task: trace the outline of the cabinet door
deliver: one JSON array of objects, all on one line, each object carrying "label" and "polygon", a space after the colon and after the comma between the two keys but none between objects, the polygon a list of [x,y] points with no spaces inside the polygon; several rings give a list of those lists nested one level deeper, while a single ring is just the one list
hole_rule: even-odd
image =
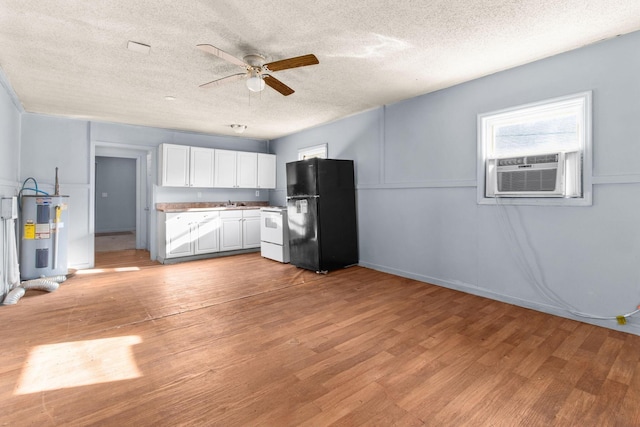
[{"label": "cabinet door", "polygon": [[236,151],[220,150],[215,149],[214,184],[215,187],[232,188],[236,187]]},{"label": "cabinet door", "polygon": [[215,149],[196,147],[190,147],[190,187],[213,187],[214,183],[214,157]]},{"label": "cabinet door", "polygon": [[274,189],[276,188],[276,156],[271,154],[257,153],[258,169],[258,184],[257,188]]},{"label": "cabinet door", "polygon": [[186,214],[169,213],[166,217],[166,221],[165,225],[166,229],[166,238],[165,242],[166,248],[166,257],[168,258],[192,255],[193,249],[191,231],[191,218]]},{"label": "cabinet door", "polygon": [[260,228],[261,224],[260,217],[253,217],[249,218],[243,218],[242,225],[243,223],[243,248],[249,248],[260,247]]},{"label": "cabinet door", "polygon": [[237,152],[237,174],[236,178],[237,182],[237,187],[242,188],[257,188],[257,153],[245,152]]},{"label": "cabinet door", "polygon": [[194,245],[194,254],[199,254],[217,252],[220,250],[219,241],[219,236],[220,222],[219,213],[215,212],[208,212],[200,215],[200,218],[192,224],[192,230]]},{"label": "cabinet door", "polygon": [[241,211],[226,211],[219,213],[221,214],[220,221],[220,250],[223,251],[242,249],[242,216]]},{"label": "cabinet door", "polygon": [[175,186],[184,187],[189,186],[189,179],[190,147],[170,144],[161,144],[161,186]]}]

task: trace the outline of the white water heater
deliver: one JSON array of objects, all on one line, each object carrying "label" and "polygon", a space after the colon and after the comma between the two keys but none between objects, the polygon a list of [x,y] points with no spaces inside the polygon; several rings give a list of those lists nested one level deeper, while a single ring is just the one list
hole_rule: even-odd
[{"label": "white water heater", "polygon": [[30,195],[23,195],[21,199],[20,224],[20,275],[22,280],[29,280],[44,277],[67,275],[68,271],[67,253],[68,243],[68,196]]}]

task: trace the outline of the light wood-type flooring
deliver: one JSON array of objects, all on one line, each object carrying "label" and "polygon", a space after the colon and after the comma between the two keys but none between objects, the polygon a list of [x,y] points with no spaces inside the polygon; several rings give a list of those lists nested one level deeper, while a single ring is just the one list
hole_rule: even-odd
[{"label": "light wood-type flooring", "polygon": [[148,252],[132,250],[97,254],[97,270],[79,272],[51,294],[31,290],[14,306],[0,307],[0,426],[534,426],[640,426],[640,337],[581,323],[355,266],[323,276],[262,258],[256,253],[163,266],[148,261]]}]

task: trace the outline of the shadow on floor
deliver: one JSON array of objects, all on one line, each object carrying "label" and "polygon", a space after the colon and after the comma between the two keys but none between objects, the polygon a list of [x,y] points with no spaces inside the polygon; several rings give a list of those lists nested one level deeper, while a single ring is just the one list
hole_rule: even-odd
[{"label": "shadow on floor", "polygon": [[101,233],[96,233],[95,238],[95,252],[106,252],[124,250],[136,248],[136,239],[135,232],[131,231],[127,232]]}]

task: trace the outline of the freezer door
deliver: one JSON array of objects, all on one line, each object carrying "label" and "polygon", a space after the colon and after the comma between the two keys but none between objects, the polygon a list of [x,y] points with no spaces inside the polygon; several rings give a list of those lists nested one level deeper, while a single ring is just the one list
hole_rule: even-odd
[{"label": "freezer door", "polygon": [[310,159],[301,161],[286,163],[287,187],[287,196],[313,196],[318,194],[317,185],[317,159]]},{"label": "freezer door", "polygon": [[290,262],[295,266],[315,271],[320,271],[320,258],[318,236],[317,197],[310,197],[308,198],[289,198],[287,202],[289,230],[290,258]]},{"label": "freezer door", "polygon": [[317,159],[317,186],[318,190],[317,194],[321,196],[332,195],[334,192],[353,191],[355,187],[354,178],[354,162],[351,160],[325,159]]}]

